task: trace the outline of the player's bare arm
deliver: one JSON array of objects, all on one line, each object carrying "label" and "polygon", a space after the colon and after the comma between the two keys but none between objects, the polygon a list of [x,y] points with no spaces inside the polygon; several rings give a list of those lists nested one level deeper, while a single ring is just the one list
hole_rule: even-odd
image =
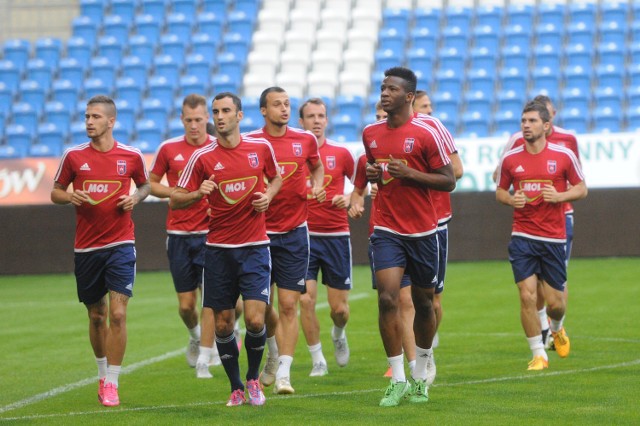
[{"label": "player's bare arm", "polygon": [[390,160],[388,164],[388,172],[392,177],[402,179],[412,180],[420,184],[436,190],[448,192],[453,191],[456,185],[456,179],[454,175],[453,167],[450,163],[429,173],[421,172],[406,165],[403,161],[394,158],[390,155]]},{"label": "player's bare arm", "polygon": [[66,205],[70,203],[76,206],[80,206],[81,205],[89,200],[88,193],[84,191],[77,189],[72,192],[67,192],[67,187],[57,182],[54,182],[54,187],[51,193],[51,201],[56,204]]},{"label": "player's bare arm", "polygon": [[526,198],[523,190],[518,190],[512,195],[506,190],[502,188],[498,187],[496,191],[496,200],[501,203],[514,208],[523,208],[526,203]]},{"label": "player's bare arm", "polygon": [[255,199],[251,202],[257,212],[263,212],[268,209],[269,205],[273,199],[279,191],[282,185],[282,179],[279,174],[272,179],[269,183],[265,192],[258,192],[254,193]]},{"label": "player's bare arm", "polygon": [[173,210],[186,208],[210,194],[217,189],[217,185],[214,181],[214,175],[211,175],[210,177],[202,182],[198,190],[190,192],[181,187],[175,187],[171,194],[169,205]]},{"label": "player's bare arm", "polygon": [[150,194],[151,190],[151,186],[149,181],[148,181],[138,186],[136,192],[131,195],[124,195],[119,197],[120,202],[116,205],[125,211],[129,211],[133,210],[134,206],[145,199]]},{"label": "player's bare arm", "polygon": [[358,188],[356,187],[350,195],[350,204],[348,212],[349,217],[356,219],[362,217],[364,210],[364,197],[366,192],[366,188]]},{"label": "player's bare arm", "polygon": [[350,195],[346,195],[338,194],[333,197],[331,201],[332,205],[334,205],[339,209],[347,209],[349,205]]},{"label": "player's bare arm", "polygon": [[310,172],[312,187],[312,193],[315,199],[319,202],[324,202],[326,198],[326,192],[323,186],[324,178],[324,168],[322,162],[318,161],[315,165],[312,165],[307,162]]},{"label": "player's bare arm", "polygon": [[584,181],[583,181],[563,192],[558,192],[553,185],[548,184],[543,187],[542,191],[542,195],[545,202],[552,203],[559,203],[575,201],[585,198],[587,196],[588,190]]},{"label": "player's bare arm", "polygon": [[159,176],[152,172],[150,173],[151,195],[160,198],[170,198],[173,188],[168,186],[161,183],[162,176]]},{"label": "player's bare arm", "polygon": [[458,152],[454,152],[449,155],[453,169],[454,175],[456,180],[458,180],[463,176],[464,172],[463,165],[459,155]]}]

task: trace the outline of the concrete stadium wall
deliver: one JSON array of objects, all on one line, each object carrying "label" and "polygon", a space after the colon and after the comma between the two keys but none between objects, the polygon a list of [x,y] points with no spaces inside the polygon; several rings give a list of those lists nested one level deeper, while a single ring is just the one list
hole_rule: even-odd
[{"label": "concrete stadium wall", "polygon": [[79,13],[79,0],[0,0],[0,42],[13,38],[21,38],[33,41],[40,37],[56,37],[66,39],[71,35],[71,22]]},{"label": "concrete stadium wall", "polygon": [[[73,271],[73,246],[75,227],[74,209],[70,206],[40,205],[0,208],[0,275],[66,273]],[[576,203],[574,257],[640,256],[639,220],[640,204],[640,188],[624,189],[591,190],[587,199]],[[511,209],[496,202],[494,194],[490,192],[453,193],[454,218],[450,225],[450,260],[476,260],[507,259],[507,247],[511,226]],[[138,271],[168,270],[165,248],[166,235],[164,231],[166,208],[165,203],[144,203],[133,210],[136,230],[138,261]],[[352,222],[353,259],[355,264],[367,264],[368,217]]]}]

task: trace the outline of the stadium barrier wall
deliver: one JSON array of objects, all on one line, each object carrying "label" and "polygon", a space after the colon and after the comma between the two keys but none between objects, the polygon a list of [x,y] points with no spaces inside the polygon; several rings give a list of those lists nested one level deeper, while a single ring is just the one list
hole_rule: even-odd
[{"label": "stadium barrier wall", "polygon": [[[68,273],[73,272],[73,245],[75,229],[75,214],[73,206],[39,205],[20,205],[0,207],[0,221],[2,225],[0,233],[0,274],[7,275],[25,274]],[[591,189],[587,199],[575,203],[575,236],[573,256],[580,257],[640,256],[640,241],[638,237],[640,204],[640,188],[623,188],[619,189]],[[497,203],[493,192],[461,192],[452,194],[454,217],[449,226],[450,239],[449,260],[507,260],[507,246],[510,236],[512,210]],[[161,202],[137,204],[133,214],[136,227],[136,244],[138,256],[138,271],[167,270],[165,221],[167,205]],[[354,264],[368,264],[367,253],[368,215],[351,223]]]}]

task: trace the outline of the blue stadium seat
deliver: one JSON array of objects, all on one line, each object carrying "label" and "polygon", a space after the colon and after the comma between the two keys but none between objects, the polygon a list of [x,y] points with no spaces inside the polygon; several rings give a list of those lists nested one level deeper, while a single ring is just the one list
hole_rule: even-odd
[{"label": "blue stadium seat", "polygon": [[621,46],[614,43],[603,43],[596,46],[599,64],[603,65],[608,64],[621,68],[625,67],[625,49]]},{"label": "blue stadium seat", "polygon": [[65,133],[53,123],[41,123],[38,127],[35,143],[30,146],[29,153],[30,156],[39,157],[48,157],[61,156],[65,138]]},{"label": "blue stadium seat", "polygon": [[22,73],[26,67],[27,62],[30,56],[31,45],[28,40],[20,39],[9,39],[4,42],[3,47],[3,59],[7,61],[11,61],[18,70]]},{"label": "blue stadium seat", "polygon": [[[36,81],[44,90],[48,92],[50,88],[51,84],[53,71],[51,67],[44,61],[41,59],[35,58],[29,60],[27,64],[26,75],[26,79]],[[57,70],[57,66],[58,68],[58,63],[55,64]]]},{"label": "blue stadium seat", "polygon": [[152,120],[143,119],[137,121],[135,125],[135,131],[137,139],[141,141],[145,141],[156,146],[165,139],[165,131],[160,124]]},{"label": "blue stadium seat", "polygon": [[5,132],[6,144],[14,149],[18,157],[23,157],[27,155],[29,148],[32,144],[33,132],[23,125],[21,124],[15,123],[7,126]]},{"label": "blue stadium seat", "polygon": [[53,81],[51,88],[52,100],[59,101],[70,111],[74,110],[79,97],[79,93],[78,82],[83,81],[84,79],[74,80],[58,79]]},{"label": "blue stadium seat", "polygon": [[169,111],[166,105],[161,100],[154,98],[145,98],[142,102],[142,118],[145,119],[154,121],[158,127],[159,127],[164,131],[166,128],[169,117]]},{"label": "blue stadium seat", "polygon": [[588,132],[588,125],[587,110],[582,110],[578,108],[570,108],[561,110],[558,116],[559,125],[564,128],[575,132],[579,134],[583,134]]},{"label": "blue stadium seat", "polygon": [[97,47],[97,55],[105,57],[109,59],[114,66],[119,67],[122,59],[124,49],[124,45],[118,41],[115,37],[111,36],[102,36],[98,38]]},{"label": "blue stadium seat", "polygon": [[489,118],[490,114],[483,113],[478,111],[473,111],[464,113],[462,119],[465,134],[470,135],[474,134],[478,137],[485,137],[489,135]]},{"label": "blue stadium seat", "polygon": [[563,42],[563,35],[562,28],[557,27],[552,24],[544,24],[535,27],[536,43],[538,45],[550,45],[556,47],[561,46]]},{"label": "blue stadium seat", "polygon": [[162,22],[162,18],[157,18],[152,15],[148,14],[144,14],[140,15],[136,15],[134,19],[134,28],[136,29],[136,33],[139,35],[145,36],[147,39],[149,41],[155,45],[159,39],[161,31]]},{"label": "blue stadium seat", "polygon": [[441,36],[441,44],[443,48],[454,48],[462,52],[468,50],[468,42],[467,29],[463,27],[450,27],[448,26],[442,31]]},{"label": "blue stadium seat", "polygon": [[512,47],[516,46],[524,50],[530,49],[531,41],[530,29],[528,27],[524,27],[520,25],[508,25],[504,30],[503,35],[503,39],[504,47]]},{"label": "blue stadium seat", "polygon": [[[627,17],[632,15],[631,14],[630,6],[629,2],[603,1],[600,5],[601,22],[616,22],[620,24],[626,23]],[[636,14],[635,17],[637,19],[639,15]]]},{"label": "blue stadium seat", "polygon": [[78,121],[73,121],[70,126],[70,131],[68,141],[69,139],[69,145],[76,146],[81,144],[87,142],[89,138],[87,137],[86,130],[86,126],[84,121]]},{"label": "blue stadium seat", "polygon": [[228,4],[227,0],[202,0],[202,10],[206,13],[213,13],[220,17],[224,19],[227,13]]},{"label": "blue stadium seat", "polygon": [[208,58],[210,62],[214,63],[217,51],[217,47],[219,43],[219,39],[216,39],[206,33],[196,33],[192,38],[192,47],[191,54],[200,54]]},{"label": "blue stadium seat", "polygon": [[196,15],[197,7],[200,2],[196,0],[172,0],[171,4],[173,13],[179,13],[185,15],[189,20],[193,20]]},{"label": "blue stadium seat", "polygon": [[564,4],[562,3],[543,2],[538,5],[537,10],[537,16],[539,24],[552,24],[561,29],[564,25],[567,12]]},{"label": "blue stadium seat", "polygon": [[596,68],[595,73],[598,83],[599,87],[610,87],[622,94],[623,90],[625,77],[625,70],[619,69],[612,65],[601,65]]},{"label": "blue stadium seat", "polygon": [[464,99],[464,108],[467,112],[471,112],[475,111],[479,112],[488,117],[492,116],[493,102],[493,91],[489,93],[481,91],[470,91],[465,92]]},{"label": "blue stadium seat", "polygon": [[33,107],[38,113],[42,112],[48,91],[43,87],[36,81],[32,80],[22,80],[19,86],[20,97],[21,101],[27,103]]},{"label": "blue stadium seat", "polygon": [[101,80],[103,84],[110,88],[114,85],[117,71],[116,67],[114,66],[108,58],[104,57],[93,57],[90,62],[90,77]]},{"label": "blue stadium seat", "polygon": [[555,45],[545,44],[547,45],[535,45],[533,52],[533,56],[535,59],[535,67],[547,67],[551,68],[555,70],[559,70],[561,65],[561,56],[559,48]]},{"label": "blue stadium seat", "polygon": [[499,33],[500,27],[492,27],[488,25],[484,25],[486,26],[475,27],[473,31],[473,38],[475,43],[475,47],[486,48],[494,52],[497,52],[500,44],[500,35]]},{"label": "blue stadium seat", "polygon": [[630,30],[631,36],[631,40],[635,43],[640,42],[640,20],[637,20],[632,23]]},{"label": "blue stadium seat", "polygon": [[250,49],[250,39],[247,39],[238,33],[226,33],[223,37],[223,43],[225,51],[234,55],[238,58],[243,58],[247,57]]},{"label": "blue stadium seat", "polygon": [[559,92],[560,86],[560,76],[557,69],[553,69],[549,67],[543,66],[545,67],[537,67],[531,71],[531,81],[534,87],[539,88],[544,88],[550,93],[555,93]]},{"label": "blue stadium seat", "polygon": [[388,9],[384,9],[382,15],[383,23],[382,27],[385,29],[394,29],[401,33],[405,33],[409,27],[410,15],[410,11],[407,9],[401,9],[392,8]]},{"label": "blue stadium seat", "polygon": [[199,94],[205,96],[209,93],[209,85],[208,78],[204,80],[196,76],[188,75],[180,77],[178,87],[178,97],[184,97],[190,94]]},{"label": "blue stadium seat", "polygon": [[630,47],[629,45],[630,67],[632,67],[637,64],[640,64],[640,41],[632,43]]},{"label": "blue stadium seat", "polygon": [[620,132],[622,127],[622,115],[619,109],[614,109],[610,107],[598,107],[593,113],[593,131],[611,133]]},{"label": "blue stadium seat", "polygon": [[63,58],[60,62],[58,75],[60,79],[73,81],[71,82],[83,81],[85,76],[84,68],[78,60],[74,58]]},{"label": "blue stadium seat", "polygon": [[109,86],[102,80],[98,78],[90,78],[85,79],[84,84],[84,98],[88,100],[93,97],[99,95],[104,95],[111,96],[111,86]]},{"label": "blue stadium seat", "polygon": [[[143,89],[133,78],[129,77],[121,77],[116,80],[115,89],[115,98],[118,99],[125,100],[134,108],[138,110],[141,103]],[[150,79],[153,80],[153,77]]]},{"label": "blue stadium seat", "polygon": [[360,138],[360,134],[361,118],[356,119],[356,118],[346,114],[339,114],[333,116],[331,119],[331,139],[337,140],[341,138],[345,141],[358,141]]},{"label": "blue stadium seat", "polygon": [[529,28],[533,27],[534,16],[534,10],[531,4],[527,4],[513,3],[508,5],[506,14],[507,16],[507,21],[509,25],[519,25],[523,27]]},{"label": "blue stadium seat", "polygon": [[66,108],[64,104],[58,101],[50,101],[45,103],[44,110],[44,117],[43,117],[45,121],[53,124],[65,134],[65,138],[68,133],[70,128],[71,119],[71,115],[70,110]]},{"label": "blue stadium seat", "polygon": [[600,35],[600,43],[614,43],[618,45],[625,45],[626,41],[627,32],[627,28],[625,23],[612,22],[605,22],[600,25],[599,29]]},{"label": "blue stadium seat", "polygon": [[[97,39],[98,30],[98,26],[97,22],[86,16],[78,16],[72,20],[72,32],[73,38],[82,39],[87,45],[92,46],[94,45]],[[70,39],[67,43],[68,46]]]},{"label": "blue stadium seat", "polygon": [[185,62],[185,74],[196,77],[203,81],[208,81],[210,77],[212,68],[211,63],[212,57],[205,57],[204,55],[197,53],[188,55]]},{"label": "blue stadium seat", "polygon": [[[253,120],[255,122],[262,120],[262,115],[260,111],[259,101],[259,97],[243,97],[242,102],[243,110],[245,118],[250,116]],[[292,111],[292,115],[296,113]],[[329,110],[326,112],[330,112]]]},{"label": "blue stadium seat", "polygon": [[256,16],[258,11],[260,7],[260,0],[236,0],[235,3],[234,11],[241,11],[245,13],[250,16]]},{"label": "blue stadium seat", "polygon": [[441,111],[437,109],[433,112],[433,116],[439,119],[445,127],[449,130],[451,134],[455,137],[457,136],[458,119],[457,115],[451,115],[445,111]]},{"label": "blue stadium seat", "polygon": [[137,115],[138,107],[131,104],[125,99],[116,99],[115,102],[117,113],[117,120],[121,125],[125,129],[130,132],[133,130]]},{"label": "blue stadium seat", "polygon": [[6,86],[7,85],[0,80],[0,115],[2,115],[1,119],[3,120],[7,116],[10,111],[10,108],[13,103],[14,96],[12,91]]},{"label": "blue stadium seat", "polygon": [[177,82],[180,72],[181,68],[178,62],[176,62],[172,56],[167,54],[162,54],[155,56],[153,62],[154,67],[153,76],[159,76],[166,77],[168,81]]},{"label": "blue stadium seat", "polygon": [[564,84],[564,87],[569,89],[574,88],[580,89],[582,91],[589,91],[591,86],[591,73],[587,71],[591,68],[585,68],[578,66],[570,68],[566,68],[562,71]]},{"label": "blue stadium seat", "polygon": [[190,40],[191,35],[192,31],[192,19],[181,13],[172,13],[167,16],[166,20],[166,24],[167,32],[171,34],[178,36],[179,40],[186,45]]},{"label": "blue stadium seat", "polygon": [[421,48],[426,50],[429,52],[434,52],[437,48],[437,33],[425,27],[415,27],[410,33],[410,45],[414,48]]},{"label": "blue stadium seat", "polygon": [[261,127],[264,123],[262,118],[257,118],[252,116],[248,116],[245,114],[243,118],[240,122],[240,129],[241,133],[249,132],[257,129]]},{"label": "blue stadium seat", "polygon": [[627,72],[629,83],[629,88],[632,89],[636,87],[640,87],[640,62],[635,62],[626,70]]},{"label": "blue stadium seat", "polygon": [[9,90],[14,94],[16,93],[18,88],[21,74],[19,70],[12,61],[8,60],[0,60],[0,83],[3,83],[5,87]]},{"label": "blue stadium seat", "polygon": [[437,72],[435,78],[435,82],[437,86],[437,92],[449,92],[453,97],[460,98],[462,93],[463,83],[462,74],[454,71],[454,70],[449,69],[447,70],[442,70]]},{"label": "blue stadium seat", "polygon": [[434,60],[431,54],[432,51],[428,51],[422,48],[413,48],[408,51],[407,56],[407,64],[410,69],[417,73],[419,72],[423,75],[430,76],[434,68]]},{"label": "blue stadium seat", "polygon": [[227,31],[230,32],[242,34],[246,39],[250,39],[254,29],[255,18],[250,16],[245,13],[241,11],[235,11],[230,13],[229,14],[227,20]]},{"label": "blue stadium seat", "polygon": [[386,50],[388,49],[397,51],[401,51],[405,49],[406,41],[407,34],[406,29],[399,31],[394,28],[382,28],[378,34],[378,48],[381,50]]},{"label": "blue stadium seat", "polygon": [[225,74],[214,74],[211,78],[211,82],[212,88],[215,93],[228,92],[237,93],[240,84],[237,77],[233,77],[229,75]]},{"label": "blue stadium seat", "polygon": [[[180,118],[174,118],[169,121],[168,128],[168,133],[167,137],[172,138],[180,136],[185,134],[184,126]],[[240,124],[242,127],[243,120],[241,120]]]},{"label": "blue stadium seat", "polygon": [[44,37],[36,40],[35,47],[35,58],[41,59],[53,69],[57,69],[58,63],[61,57],[62,51],[62,42],[60,39],[51,37]]},{"label": "blue stadium seat", "polygon": [[526,100],[524,92],[517,92],[513,90],[502,90],[497,93],[496,98],[498,111],[510,111],[519,116],[525,104]]},{"label": "blue stadium seat", "polygon": [[122,61],[121,74],[122,77],[129,77],[135,80],[142,88],[146,88],[146,82],[148,74],[148,70],[149,62],[146,62],[137,56],[125,56]]},{"label": "blue stadium seat", "polygon": [[640,131],[640,105],[637,105],[629,109],[627,116],[628,126],[628,131],[633,131],[637,132]]},{"label": "blue stadium seat", "polygon": [[515,111],[511,109],[506,110],[499,110],[494,116],[494,128],[492,132],[492,136],[505,136],[507,137],[516,132],[520,127],[520,121],[521,115],[519,111]]},{"label": "blue stadium seat", "polygon": [[[129,56],[137,57],[148,66],[150,66],[152,62],[155,48],[153,43],[148,40],[146,36],[142,35],[134,35],[130,37],[129,44]],[[124,57],[123,59],[123,67],[124,65]]]},{"label": "blue stadium seat", "polygon": [[570,44],[564,49],[565,59],[565,67],[571,67],[580,66],[586,69],[593,66],[594,57],[594,53],[591,45],[575,44]]},{"label": "blue stadium seat", "polygon": [[17,150],[12,146],[5,144],[0,144],[0,159],[18,159],[24,157],[23,153]]},{"label": "blue stadium seat", "polygon": [[572,23],[577,22],[584,22],[588,27],[594,28],[596,23],[596,3],[578,2],[568,4],[568,14],[569,18]]},{"label": "blue stadium seat", "polygon": [[135,16],[138,4],[138,0],[111,0],[111,14],[120,16],[126,23],[132,24]]},{"label": "blue stadium seat", "polygon": [[476,22],[476,26],[488,26],[493,28],[498,29],[502,27],[503,19],[505,13],[503,8],[499,6],[493,5],[484,6],[479,4],[475,9]]},{"label": "blue stadium seat", "polygon": [[627,94],[628,104],[628,108],[631,109],[635,108],[640,107],[640,85],[634,85],[636,86],[631,86],[627,91],[626,96]]},{"label": "blue stadium seat", "polygon": [[527,83],[527,78],[522,70],[515,68],[507,68],[509,69],[504,69],[499,72],[499,79],[501,83],[501,90],[512,90],[516,92],[526,93]]},{"label": "blue stadium seat", "polygon": [[502,49],[501,54],[503,64],[502,66],[506,69],[511,68],[528,69],[529,65],[530,55],[530,49],[525,49],[516,45],[511,46],[507,46]]},{"label": "blue stadium seat", "polygon": [[569,25],[567,29],[567,40],[569,44],[582,44],[586,46],[592,46],[594,43],[596,35],[595,28],[587,26],[584,22],[576,22]]},{"label": "blue stadium seat", "polygon": [[439,70],[453,70],[456,74],[460,74],[464,73],[466,58],[465,52],[468,50],[460,50],[453,48],[443,48],[438,51]]},{"label": "blue stadium seat", "polygon": [[433,33],[436,34],[438,33],[440,29],[441,9],[437,8],[419,8],[415,9],[413,14],[415,22],[414,25],[415,28],[426,28]]},{"label": "blue stadium seat", "polygon": [[623,100],[624,93],[621,91],[611,87],[604,87],[602,86],[595,89],[593,98],[595,108],[610,108],[615,111],[619,114],[622,110]]},{"label": "blue stadium seat", "polygon": [[95,22],[101,22],[104,16],[105,2],[102,0],[80,0],[80,15],[89,17],[91,19]]},{"label": "blue stadium seat", "polygon": [[115,38],[118,42],[122,44],[126,44],[128,40],[129,36],[130,28],[130,23],[125,20],[119,15],[108,15],[104,18],[103,27],[103,35],[107,36],[111,36]]},{"label": "blue stadium seat", "polygon": [[92,53],[93,49],[93,45],[88,43],[89,42],[80,37],[72,37],[67,40],[67,53],[66,58],[62,58],[61,61],[69,59],[75,59],[84,71],[88,67]]},{"label": "blue stadium seat", "polygon": [[563,109],[577,109],[581,111],[588,111],[590,106],[590,99],[589,92],[581,90],[578,88],[574,88],[570,89],[564,89],[561,93],[561,97],[562,101]]},{"label": "blue stadium seat", "polygon": [[174,34],[163,34],[160,39],[160,50],[161,54],[170,56],[173,62],[177,63],[180,68],[184,63],[185,56],[186,52],[186,46],[184,42],[180,38],[180,37]]},{"label": "blue stadium seat", "polygon": [[129,144],[132,138],[131,136],[131,132],[126,129],[117,121],[116,122],[113,128],[113,136],[116,141],[125,144]]},{"label": "blue stadium seat", "polygon": [[482,68],[478,69],[472,69],[466,74],[467,78],[467,90],[470,92],[481,92],[488,96],[493,96],[495,89],[494,70],[489,70]]},{"label": "blue stadium seat", "polygon": [[39,115],[38,111],[29,104],[24,102],[14,103],[11,107],[11,114],[13,123],[19,125],[24,126],[26,130],[30,135],[34,134],[38,124],[39,120]]},{"label": "blue stadium seat", "polygon": [[390,49],[380,50],[376,51],[375,56],[375,69],[378,71],[383,71],[389,68],[401,65],[404,61],[402,55],[404,51],[394,51]]},{"label": "blue stadium seat", "polygon": [[455,119],[458,115],[460,107],[460,97],[453,94],[449,92],[443,91],[436,91],[431,97],[432,102],[435,111],[442,113],[446,113],[449,117],[453,117]]},{"label": "blue stadium seat", "polygon": [[197,25],[197,29],[199,33],[208,34],[212,38],[216,40],[221,39],[224,22],[223,18],[221,16],[211,12],[199,14],[196,21]]},{"label": "blue stadium seat", "polygon": [[233,77],[239,82],[244,71],[244,65],[242,60],[234,55],[230,53],[225,52],[218,55],[218,74],[225,74]]},{"label": "blue stadium seat", "polygon": [[170,80],[165,77],[161,76],[154,76],[150,78],[148,85],[148,93],[149,97],[156,98],[158,99],[166,105],[172,105],[174,97],[174,86],[172,82],[176,80]]},{"label": "blue stadium seat", "polygon": [[167,0],[142,0],[142,13],[147,14],[152,16],[160,21],[164,20],[167,10]]},{"label": "blue stadium seat", "polygon": [[362,112],[365,107],[365,102],[363,98],[359,96],[343,95],[337,97],[335,101],[336,112],[337,114],[346,115],[356,118],[357,122],[360,122],[362,118]]},{"label": "blue stadium seat", "polygon": [[156,152],[159,145],[161,141],[160,142],[154,141],[156,142],[148,142],[150,141],[136,139],[129,142],[129,145],[140,150],[144,154],[152,154]]},{"label": "blue stadium seat", "polygon": [[445,9],[446,26],[451,27],[470,28],[471,26],[472,10],[467,7],[454,6],[450,6]]}]

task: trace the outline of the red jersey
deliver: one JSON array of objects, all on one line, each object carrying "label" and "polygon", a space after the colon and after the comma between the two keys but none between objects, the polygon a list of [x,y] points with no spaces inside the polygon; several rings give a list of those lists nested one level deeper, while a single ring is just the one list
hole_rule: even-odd
[{"label": "red jersey", "polygon": [[556,144],[547,143],[544,149],[538,154],[532,154],[526,151],[525,146],[520,146],[509,151],[505,154],[500,164],[498,172],[498,187],[508,191],[513,183],[513,188],[525,190],[526,202],[524,208],[514,209],[512,235],[524,237],[542,241],[562,243],[566,242],[566,230],[562,204],[544,202],[541,191],[545,184],[552,184],[558,192],[566,191],[568,181],[572,186],[582,182],[584,178],[578,159],[572,151]]},{"label": "red jersey", "polygon": [[[550,134],[546,136],[546,141],[569,148],[575,155],[579,161],[580,157],[578,147],[577,140],[574,134],[567,130],[556,126],[552,126]],[[513,134],[510,138],[504,151],[505,153],[512,149],[525,144],[522,132],[521,131]],[[564,210],[565,214],[570,214],[574,212],[573,208],[571,203],[564,203]]]},{"label": "red jersey", "polygon": [[330,140],[326,139],[324,144],[318,149],[324,168],[324,179],[323,186],[326,192],[326,200],[321,203],[312,197],[309,176],[307,180],[308,192],[307,196],[308,202],[308,226],[310,235],[339,236],[349,235],[348,213],[346,209],[338,208],[330,202],[335,195],[344,195],[345,178],[353,182],[355,171],[355,158],[349,149]]},{"label": "red jersey", "polygon": [[[438,215],[438,224],[443,225],[449,222],[452,217],[452,211],[450,197],[450,192],[432,190],[431,197],[437,213]],[[451,134],[441,122],[441,121],[436,118],[426,114],[417,113],[416,116],[435,129],[439,134],[444,144],[447,155],[453,154],[458,152],[457,147]]]},{"label": "red jersey", "polygon": [[413,181],[402,179],[393,179],[386,170],[390,156],[403,162],[409,167],[424,173],[429,173],[450,163],[444,147],[444,143],[438,132],[419,118],[413,117],[398,128],[389,128],[385,120],[366,126],[363,132],[363,140],[368,162],[382,164],[382,180],[378,184],[378,193],[373,207],[376,211],[374,228],[409,237],[421,237],[434,233],[437,227],[438,219],[431,197],[432,190]]},{"label": "red jersey", "polygon": [[[366,171],[367,159],[366,154],[363,153],[357,160],[356,171],[355,176],[353,181],[354,187],[363,190],[367,187],[368,181],[366,175]],[[369,223],[369,236],[373,233],[375,209],[373,205],[375,198],[372,201],[372,206],[370,214]]]},{"label": "red jersey", "polygon": [[242,137],[239,145],[231,149],[220,146],[215,138],[213,143],[194,152],[177,184],[178,187],[184,188],[191,192],[198,190],[202,182],[213,175],[218,188],[207,197],[211,210],[206,245],[229,248],[256,245],[268,244],[269,240],[266,234],[265,213],[256,211],[251,203],[254,198],[254,192],[265,192],[265,179],[271,181],[277,174],[277,165],[272,147],[265,139]]},{"label": "red jersey", "polygon": [[304,224],[307,219],[307,196],[306,179],[307,171],[306,164],[313,166],[320,161],[317,138],[310,132],[287,126],[285,134],[280,137],[270,136],[264,128],[247,133],[246,136],[267,139],[272,145],[283,182],[281,189],[270,205],[266,213],[267,229],[268,233],[286,233]]},{"label": "red jersey", "polygon": [[119,245],[135,243],[134,226],[131,216],[131,211],[125,211],[118,207],[119,198],[130,194],[132,178],[137,187],[149,181],[143,155],[138,149],[116,142],[112,149],[106,152],[98,151],[88,142],[69,149],[64,152],[54,180],[65,187],[72,183],[74,190],[79,189],[88,192],[89,201],[75,207],[76,211],[76,231],[74,247],[75,252],[87,252]]},{"label": "red jersey", "polygon": [[[175,187],[188,161],[193,153],[200,148],[212,143],[214,138],[209,135],[207,140],[203,145],[195,146],[188,143],[183,135],[164,141],[159,147],[157,151],[151,167],[150,172],[160,177],[166,174],[169,187]],[[206,234],[208,231],[208,226],[209,218],[207,214],[207,210],[209,206],[207,200],[204,198],[185,209],[174,210],[169,207],[166,222],[167,233],[184,235],[189,234]]]}]

